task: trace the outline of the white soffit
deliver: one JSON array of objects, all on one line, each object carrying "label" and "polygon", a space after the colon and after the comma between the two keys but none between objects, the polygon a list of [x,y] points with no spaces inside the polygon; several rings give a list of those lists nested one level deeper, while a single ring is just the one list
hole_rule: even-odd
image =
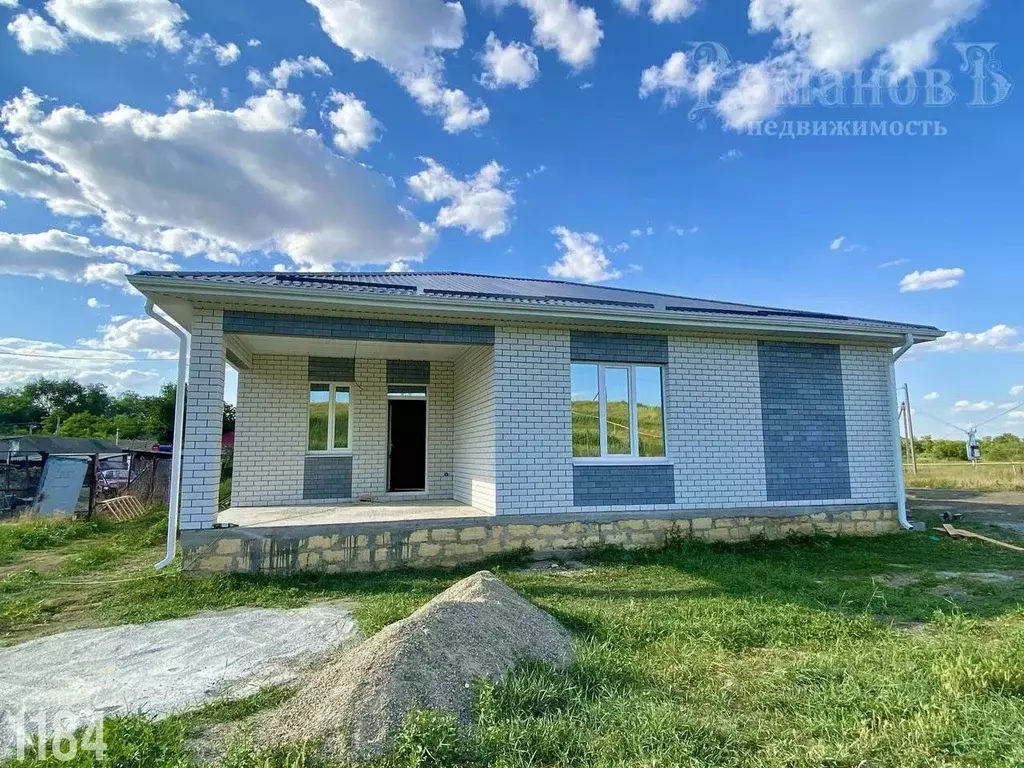
[{"label": "white soffit", "polygon": [[238,338],[252,354],[308,356],[405,360],[452,360],[471,347],[467,345],[373,341],[363,341],[305,338],[299,337],[242,335]]}]

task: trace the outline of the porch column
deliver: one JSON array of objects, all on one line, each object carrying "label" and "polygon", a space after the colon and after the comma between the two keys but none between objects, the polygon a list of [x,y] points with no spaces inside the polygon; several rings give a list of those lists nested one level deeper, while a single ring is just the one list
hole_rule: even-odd
[{"label": "porch column", "polygon": [[225,364],[225,354],[223,342],[223,311],[196,308],[193,316],[183,451],[180,528],[184,530],[210,528],[216,521],[221,463],[221,450]]}]

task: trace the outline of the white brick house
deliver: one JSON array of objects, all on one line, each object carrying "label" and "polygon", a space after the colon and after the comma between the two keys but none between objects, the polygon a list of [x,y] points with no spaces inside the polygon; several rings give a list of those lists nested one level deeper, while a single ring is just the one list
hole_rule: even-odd
[{"label": "white brick house", "polygon": [[902,509],[902,479],[897,463],[893,348],[938,338],[943,332],[931,327],[722,303],[560,282],[445,273],[300,275],[256,273],[143,273],[129,280],[191,335],[182,461],[180,519],[183,546],[218,523],[221,403],[226,363],[239,371],[231,521],[260,520],[260,508],[284,509],[307,525],[309,507],[337,510],[339,524],[357,521],[359,510],[385,510],[371,520],[406,519],[405,508],[469,519],[600,521],[625,518],[694,520],[699,517],[804,516],[819,510],[849,514],[870,510]]}]

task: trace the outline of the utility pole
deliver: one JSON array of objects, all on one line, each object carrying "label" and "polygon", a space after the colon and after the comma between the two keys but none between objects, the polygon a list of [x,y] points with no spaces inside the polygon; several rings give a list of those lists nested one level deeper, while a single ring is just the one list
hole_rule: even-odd
[{"label": "utility pole", "polygon": [[909,445],[909,450],[913,472],[916,476],[918,472],[916,457],[916,451],[914,443],[914,436],[908,384],[904,384],[905,404],[905,415],[907,426]]}]

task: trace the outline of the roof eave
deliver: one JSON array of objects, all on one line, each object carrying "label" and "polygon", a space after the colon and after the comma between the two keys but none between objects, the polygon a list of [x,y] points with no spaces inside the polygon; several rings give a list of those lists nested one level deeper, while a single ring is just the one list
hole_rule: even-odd
[{"label": "roof eave", "polygon": [[312,291],[307,287],[278,287],[223,283],[191,283],[175,277],[143,275],[128,276],[129,283],[159,304],[160,296],[182,297],[194,301],[218,302],[243,300],[258,303],[288,302],[292,304],[398,311],[417,313],[426,311],[470,318],[500,320],[517,319],[573,321],[592,323],[599,321],[622,325],[691,328],[737,333],[778,333],[841,337],[900,343],[908,333],[913,334],[915,342],[928,342],[942,337],[945,332],[935,328],[908,325],[883,328],[804,318],[770,318],[733,315],[710,316],[699,312],[662,311],[637,313],[634,308],[612,307],[574,307],[547,305],[496,304],[492,301],[467,299],[449,300],[436,297],[378,294],[334,293],[327,291]]}]

